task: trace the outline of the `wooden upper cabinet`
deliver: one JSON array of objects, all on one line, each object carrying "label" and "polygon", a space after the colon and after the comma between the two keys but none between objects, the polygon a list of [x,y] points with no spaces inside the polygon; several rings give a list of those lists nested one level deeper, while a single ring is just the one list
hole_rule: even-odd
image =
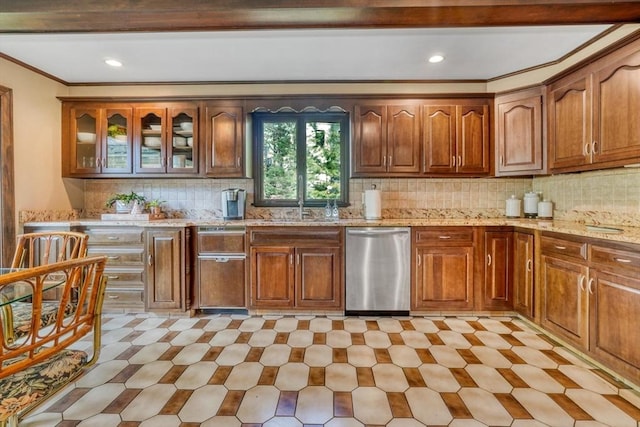
[{"label": "wooden upper cabinet", "polygon": [[424,106],[424,132],[423,136],[424,140],[424,158],[425,172],[430,173],[454,173],[456,169],[456,141],[457,137],[456,114],[456,106]]},{"label": "wooden upper cabinet", "polygon": [[420,134],[421,130],[420,125],[420,121],[419,106],[388,106],[387,157],[387,171],[393,173],[420,173]]},{"label": "wooden upper cabinet", "polygon": [[132,174],[132,108],[124,104],[112,105],[105,109],[96,104],[63,104],[62,169],[63,176],[84,177],[98,176],[106,173],[110,176]]},{"label": "wooden upper cabinet", "polygon": [[552,171],[557,171],[565,169],[579,168],[591,162],[590,155],[591,133],[591,96],[590,77],[586,74],[573,79],[550,87],[548,98],[549,107],[548,112],[549,116],[548,125],[549,157],[549,166]]},{"label": "wooden upper cabinet", "polygon": [[528,175],[544,173],[546,169],[543,160],[544,147],[543,130],[543,88],[538,88],[530,90],[502,95],[496,98],[497,111],[495,128],[496,132],[496,176],[513,175]]},{"label": "wooden upper cabinet", "polygon": [[462,105],[458,106],[459,116],[458,126],[457,161],[456,165],[458,173],[487,174],[489,171],[489,144],[490,140],[489,119],[489,106],[485,105],[479,106],[474,106]]},{"label": "wooden upper cabinet", "polygon": [[640,51],[597,71],[594,75],[593,82],[593,97],[594,101],[593,118],[593,163],[601,163],[640,159],[640,95]]},{"label": "wooden upper cabinet", "polygon": [[215,177],[244,177],[244,110],[242,106],[226,105],[212,102],[204,105],[203,114],[205,146],[205,175]]},{"label": "wooden upper cabinet", "polygon": [[490,167],[489,156],[490,148],[489,105],[483,104],[478,105],[461,103],[456,105],[424,105],[423,110],[423,116],[424,130],[423,134],[424,156],[424,172],[429,175],[448,174],[485,175],[489,173]]},{"label": "wooden upper cabinet", "polygon": [[397,105],[381,103],[356,105],[354,116],[354,134],[352,172],[352,176],[402,176],[420,173],[420,105]]},{"label": "wooden upper cabinet", "polygon": [[640,114],[640,42],[636,42],[610,54],[585,68],[578,71],[549,86],[548,99],[548,133],[550,169],[553,172],[569,172],[622,166],[640,161],[640,124],[637,119]]},{"label": "wooden upper cabinet", "polygon": [[182,103],[164,103],[140,105],[134,108],[135,138],[134,137],[135,156],[134,173],[139,174],[149,174],[157,176],[167,174],[193,175],[198,173],[197,146],[198,103],[184,102]]}]

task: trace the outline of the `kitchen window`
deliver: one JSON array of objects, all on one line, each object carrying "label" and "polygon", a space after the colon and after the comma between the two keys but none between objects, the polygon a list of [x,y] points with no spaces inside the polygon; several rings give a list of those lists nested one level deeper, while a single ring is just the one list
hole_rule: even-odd
[{"label": "kitchen window", "polygon": [[301,196],[305,206],[325,206],[326,202],[336,200],[339,206],[348,206],[348,165],[349,119],[348,113],[342,112],[319,113],[321,112],[284,113],[258,112],[253,115],[255,197],[254,202],[255,206],[296,206]]}]

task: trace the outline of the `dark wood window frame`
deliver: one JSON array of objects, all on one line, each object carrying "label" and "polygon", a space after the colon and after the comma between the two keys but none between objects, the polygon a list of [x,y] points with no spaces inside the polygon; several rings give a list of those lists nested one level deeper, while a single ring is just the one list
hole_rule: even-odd
[{"label": "dark wood window frame", "polygon": [[[303,123],[307,121],[332,121],[341,123],[340,186],[341,198],[337,200],[338,206],[349,206],[349,157],[350,135],[350,116],[348,112],[256,112],[252,114],[252,135],[254,151],[253,161],[254,191],[254,205],[261,207],[288,207],[297,206],[297,200],[271,200],[263,198],[263,180],[262,180],[264,165],[262,160],[264,143],[262,137],[263,121],[269,118],[279,120],[298,120]],[[305,147],[304,126],[299,126],[297,140],[297,164],[304,166],[306,153]],[[325,206],[326,201],[304,199],[304,206],[313,207],[321,207]],[[306,184],[306,172],[303,172],[304,180]]]},{"label": "dark wood window frame", "polygon": [[1,201],[0,212],[1,218],[0,233],[0,258],[6,267],[10,264],[13,254],[16,236],[15,225],[15,203],[13,149],[13,124],[12,101],[13,97],[12,90],[0,85],[0,162],[2,169],[0,176]]}]

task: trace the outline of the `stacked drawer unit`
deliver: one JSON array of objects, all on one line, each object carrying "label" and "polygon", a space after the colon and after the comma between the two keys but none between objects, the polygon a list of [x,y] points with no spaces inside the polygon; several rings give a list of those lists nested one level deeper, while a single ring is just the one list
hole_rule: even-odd
[{"label": "stacked drawer unit", "polygon": [[145,270],[144,259],[145,250],[144,241],[144,229],[140,227],[101,226],[97,227],[87,227],[81,230],[90,236],[88,242],[88,256],[103,255],[107,256],[107,263],[105,269],[105,275],[108,279],[104,303],[104,310],[119,309],[127,311],[144,311],[144,293],[145,283],[144,274]]}]

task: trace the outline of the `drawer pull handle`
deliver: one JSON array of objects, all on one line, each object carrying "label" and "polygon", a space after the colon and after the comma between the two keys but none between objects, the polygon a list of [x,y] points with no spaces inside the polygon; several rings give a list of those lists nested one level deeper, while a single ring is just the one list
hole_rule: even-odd
[{"label": "drawer pull handle", "polygon": [[555,248],[559,250],[565,250],[566,248],[566,246],[554,245]]},{"label": "drawer pull handle", "polygon": [[491,254],[488,254],[487,257],[488,258],[487,263],[488,266],[491,266],[492,262],[492,259]]},{"label": "drawer pull handle", "polygon": [[148,255],[148,265],[151,266],[153,265],[153,255],[149,254],[151,255]]},{"label": "drawer pull handle", "polygon": [[595,282],[596,281],[592,278],[590,278],[588,284],[588,289],[589,293],[593,295],[594,293],[593,286]]},{"label": "drawer pull handle", "polygon": [[110,260],[117,260],[121,257],[119,256],[108,256],[107,259]]},{"label": "drawer pull handle", "polygon": [[586,282],[586,276],[585,276],[581,274],[581,275],[578,276],[578,284],[581,291],[584,292],[586,291],[585,280]]},{"label": "drawer pull handle", "polygon": [[109,279],[119,279],[119,276],[117,275],[110,275],[106,277]]},{"label": "drawer pull handle", "polygon": [[449,235],[441,235],[440,234],[439,239],[443,239],[443,240],[447,239],[451,239],[451,236]]},{"label": "drawer pull handle", "polygon": [[229,262],[229,258],[225,257],[219,257],[214,260],[218,263],[225,263]]},{"label": "drawer pull handle", "polygon": [[108,298],[111,299],[119,299],[119,296],[117,295],[108,295]]},{"label": "drawer pull handle", "polygon": [[121,237],[115,236],[108,236],[108,240],[119,240],[120,238]]},{"label": "drawer pull handle", "polygon": [[615,261],[622,263],[631,263],[632,261],[633,260],[622,258],[614,258]]},{"label": "drawer pull handle", "polygon": [[528,259],[526,264],[526,268],[527,272],[531,272],[532,270],[532,259]]},{"label": "drawer pull handle", "polygon": [[421,257],[418,253],[417,258],[417,266],[420,267],[421,265]]}]

